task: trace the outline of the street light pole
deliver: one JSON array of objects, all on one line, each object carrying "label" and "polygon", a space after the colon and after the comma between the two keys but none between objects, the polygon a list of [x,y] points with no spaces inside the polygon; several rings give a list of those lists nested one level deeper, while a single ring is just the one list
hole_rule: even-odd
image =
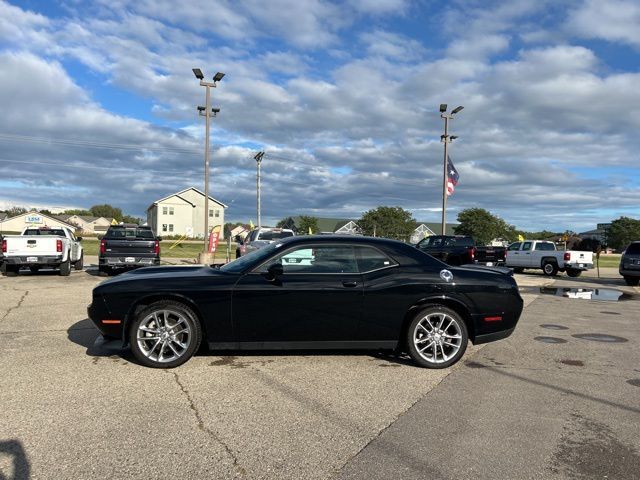
[{"label": "street light pole", "polygon": [[210,144],[210,118],[216,116],[220,109],[211,107],[211,96],[210,89],[217,87],[217,82],[221,80],[226,74],[219,72],[213,77],[213,82],[208,82],[204,80],[204,75],[200,69],[195,68],[191,70],[200,81],[200,85],[206,87],[205,106],[198,106],[197,108],[200,115],[205,117],[205,146],[204,161],[205,165],[204,180],[205,209],[204,216],[204,246],[202,258],[203,263],[208,263],[208,256],[209,212],[209,185],[210,163],[209,142]]},{"label": "street light pole", "polygon": [[257,226],[259,230],[261,227],[261,162],[265,153],[266,152],[262,151],[257,153],[254,157],[257,163],[257,180],[256,178],[257,184]]},{"label": "street light pole", "polygon": [[449,120],[452,120],[454,115],[463,109],[464,107],[460,106],[456,107],[451,113],[447,113],[447,104],[440,104],[440,115],[444,120],[444,133],[441,137],[441,140],[444,144],[443,172],[442,195],[442,214],[441,235],[446,235],[446,208],[447,204],[448,164],[448,155],[449,143],[457,136],[449,136],[448,131],[448,127]]}]

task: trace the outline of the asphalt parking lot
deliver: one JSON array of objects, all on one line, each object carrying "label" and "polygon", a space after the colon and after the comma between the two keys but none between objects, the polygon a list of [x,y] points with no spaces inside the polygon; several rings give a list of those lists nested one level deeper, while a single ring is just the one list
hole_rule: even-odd
[{"label": "asphalt parking lot", "polygon": [[[513,337],[469,351],[454,368],[438,371],[417,368],[405,359],[376,353],[348,352],[249,354],[200,354],[176,370],[162,371],[139,367],[126,352],[116,352],[94,345],[98,333],[85,316],[92,288],[102,280],[90,269],[63,277],[44,271],[37,274],[23,273],[17,278],[0,277],[0,409],[0,478],[273,478],[284,479],[373,478],[640,478],[640,301],[634,297],[640,291],[625,286],[615,272],[605,272],[604,279],[560,277],[554,282],[538,274],[517,275],[527,306]],[[597,302],[540,293],[539,286],[610,287],[630,294],[619,302]]]}]

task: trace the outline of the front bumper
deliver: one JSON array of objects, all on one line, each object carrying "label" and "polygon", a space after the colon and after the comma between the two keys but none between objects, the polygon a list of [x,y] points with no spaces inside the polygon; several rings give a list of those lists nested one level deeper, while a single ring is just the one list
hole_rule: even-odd
[{"label": "front bumper", "polygon": [[114,319],[111,313],[108,309],[102,297],[98,296],[99,297],[94,297],[93,302],[87,306],[87,316],[93,323],[103,336],[116,339],[121,339],[122,335],[123,319]]}]

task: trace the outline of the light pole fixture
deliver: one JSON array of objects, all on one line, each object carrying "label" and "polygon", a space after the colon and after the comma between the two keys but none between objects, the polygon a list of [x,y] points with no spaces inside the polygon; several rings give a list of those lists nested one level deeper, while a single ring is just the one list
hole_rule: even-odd
[{"label": "light pole fixture", "polygon": [[259,230],[261,227],[261,162],[265,154],[265,151],[259,151],[254,157],[257,163],[257,178],[256,176],[257,184],[257,226]]},{"label": "light pole fixture", "polygon": [[459,106],[455,108],[447,115],[447,104],[441,104],[439,109],[441,118],[444,118],[444,133],[441,137],[441,140],[444,144],[443,175],[442,206],[442,215],[441,234],[446,235],[446,213],[447,193],[448,171],[447,173],[448,161],[448,147],[452,140],[454,140],[459,136],[449,135],[448,130],[448,122],[453,119],[453,116],[459,112],[465,107]]},{"label": "light pole fixture", "polygon": [[205,186],[204,190],[205,198],[204,227],[204,249],[202,259],[208,261],[208,245],[209,223],[209,174],[210,170],[209,153],[210,119],[220,112],[220,108],[211,108],[211,100],[210,89],[216,87],[217,82],[221,80],[225,74],[220,72],[216,73],[211,83],[204,80],[204,75],[199,68],[193,68],[192,70],[196,78],[200,81],[200,85],[206,87],[205,106],[197,106],[198,114],[205,117],[205,156],[204,154],[205,169],[204,182]]}]

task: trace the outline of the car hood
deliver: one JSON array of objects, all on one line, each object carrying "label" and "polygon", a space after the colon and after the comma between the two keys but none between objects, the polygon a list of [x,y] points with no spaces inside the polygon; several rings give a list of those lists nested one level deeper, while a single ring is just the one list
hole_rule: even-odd
[{"label": "car hood", "polygon": [[140,268],[123,273],[117,276],[104,281],[101,285],[106,285],[129,281],[152,280],[161,278],[192,277],[198,277],[216,275],[226,275],[218,269],[205,265],[166,265],[164,266],[156,266]]}]

